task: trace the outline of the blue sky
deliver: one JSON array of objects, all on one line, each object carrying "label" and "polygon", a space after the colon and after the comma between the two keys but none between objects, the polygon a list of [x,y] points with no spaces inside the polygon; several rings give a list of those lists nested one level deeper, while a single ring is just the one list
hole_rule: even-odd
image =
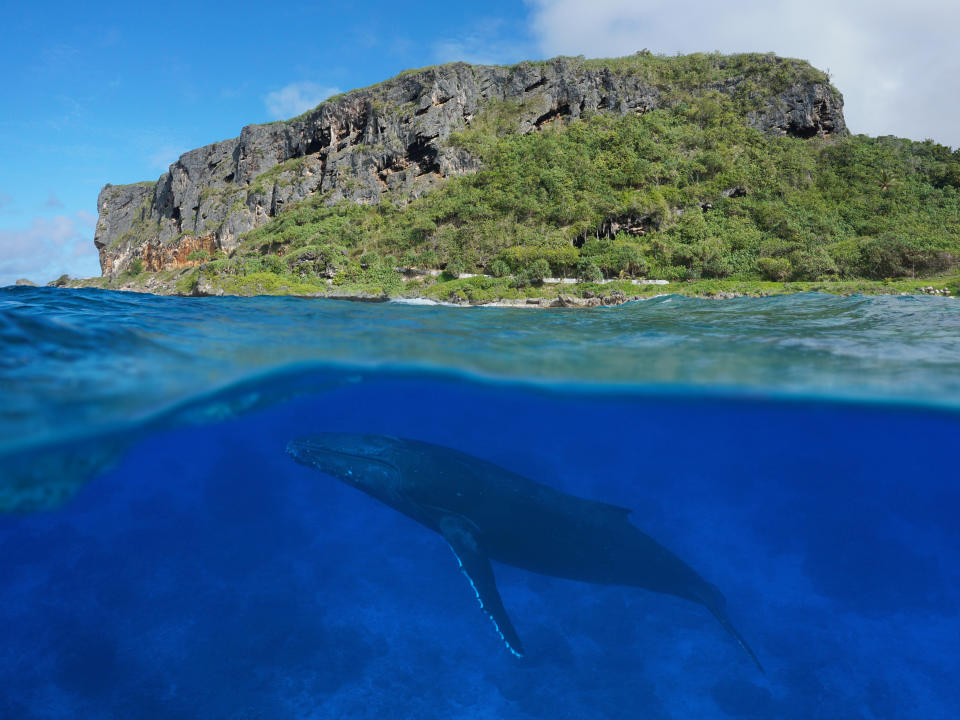
[{"label": "blue sky", "polygon": [[505,63],[560,54],[623,55],[645,47],[657,52],[768,50],[808,59],[830,72],[847,99],[847,119],[853,131],[932,139],[960,146],[960,131],[954,120],[960,110],[956,80],[960,72],[952,47],[960,31],[960,10],[938,0],[915,0],[908,9],[888,0],[810,0],[801,4],[771,0],[593,0],[589,3],[571,0],[488,1],[481,3],[299,3],[288,1],[274,4],[235,2],[228,5],[41,2],[6,13],[0,32],[0,60],[5,71],[0,122],[0,286],[22,276],[44,283],[65,271],[79,277],[100,274],[92,242],[98,192],[102,186],[156,178],[185,150],[237,135],[243,125],[296,115],[331,94],[378,82],[404,69],[453,60]]}]

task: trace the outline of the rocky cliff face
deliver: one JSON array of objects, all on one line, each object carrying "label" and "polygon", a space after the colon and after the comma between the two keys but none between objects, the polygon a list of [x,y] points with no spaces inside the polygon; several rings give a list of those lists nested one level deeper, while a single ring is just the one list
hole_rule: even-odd
[{"label": "rocky cliff face", "polygon": [[[673,103],[671,88],[650,80],[642,73],[589,65],[578,59],[560,58],[544,63],[524,63],[511,67],[450,64],[402,74],[378,86],[341,95],[292,121],[246,126],[239,137],[187,152],[155,183],[103,187],[98,200],[99,218],[95,237],[103,275],[117,274],[138,257],[148,271],[191,265],[205,252],[235,249],[238,236],[266,222],[285,206],[319,194],[328,204],[342,200],[374,204],[388,195],[397,203],[411,200],[451,176],[475,171],[480,163],[467,152],[446,142],[451,133],[467,128],[475,116],[496,100],[517,104],[516,131],[525,134],[559,118],[577,118],[586,113],[640,113]],[[846,134],[841,95],[827,82],[804,79],[804,64],[767,56],[771,72],[789,70],[782,90],[754,98],[746,119],[751,126],[766,132],[806,137]],[[733,74],[721,81],[704,83],[692,89],[696,94],[714,91],[740,98],[756,85],[754,76]]]}]

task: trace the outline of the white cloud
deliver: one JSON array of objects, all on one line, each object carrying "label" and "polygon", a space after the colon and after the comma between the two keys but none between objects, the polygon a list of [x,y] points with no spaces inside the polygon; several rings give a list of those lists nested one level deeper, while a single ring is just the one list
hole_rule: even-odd
[{"label": "white cloud", "polygon": [[20,229],[0,229],[0,286],[11,284],[18,278],[25,277],[39,283],[44,283],[66,273],[81,277],[99,274],[98,255],[92,241],[92,231],[89,225],[91,214],[82,211],[75,216],[59,215],[52,218],[34,217],[29,227]]},{"label": "white cloud", "polygon": [[264,101],[270,117],[277,119],[285,119],[299,115],[315,107],[327,98],[340,92],[338,88],[325,86],[310,82],[294,82],[280,89],[269,93],[265,96]]},{"label": "white cloud", "polygon": [[55,209],[59,209],[64,207],[63,203],[53,191],[50,191],[47,199],[44,204],[45,208]]},{"label": "white cloud", "polygon": [[833,82],[844,93],[846,118],[851,131],[875,135],[892,134],[960,146],[960,127],[955,120],[960,111],[960,94],[954,90],[960,72],[960,53],[955,52],[960,21],[960,3],[935,0],[808,0],[802,3],[782,0],[729,0],[721,4],[710,0],[593,0],[588,4],[576,0],[529,0],[533,32],[545,57],[560,54],[602,57],[625,55],[644,48],[661,53],[708,51],[738,52],[758,51],[808,59],[818,67],[831,72]]},{"label": "white cloud", "polygon": [[13,198],[9,195],[0,191],[0,212],[9,210],[14,206]]}]

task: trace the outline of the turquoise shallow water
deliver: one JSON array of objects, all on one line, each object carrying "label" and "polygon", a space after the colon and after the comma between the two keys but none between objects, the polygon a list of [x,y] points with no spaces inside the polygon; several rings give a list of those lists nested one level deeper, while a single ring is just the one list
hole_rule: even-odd
[{"label": "turquoise shallow water", "polygon": [[[90,291],[0,289],[0,550],[1,718],[118,717],[351,717],[666,718],[952,718],[960,716],[955,638],[960,637],[960,492],[955,475],[960,436],[960,302],[930,297],[840,298],[816,295],[716,302],[666,297],[610,309],[558,311],[365,304],[280,298],[175,299]],[[573,582],[494,565],[501,596],[528,653],[519,661],[505,651],[440,537],[335,479],[294,464],[283,450],[294,436],[332,430],[413,437],[474,455],[566,492],[632,508],[632,522],[678,554],[726,595],[731,618],[768,668],[764,677],[702,607],[642,590]]]}]

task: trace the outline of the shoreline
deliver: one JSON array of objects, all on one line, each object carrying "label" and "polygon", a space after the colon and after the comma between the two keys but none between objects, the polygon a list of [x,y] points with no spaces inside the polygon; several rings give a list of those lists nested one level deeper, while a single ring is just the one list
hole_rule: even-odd
[{"label": "shoreline", "polygon": [[510,279],[476,275],[450,279],[431,277],[426,281],[395,282],[389,287],[371,283],[345,283],[338,285],[327,279],[302,280],[298,278],[261,273],[231,280],[230,285],[220,277],[205,277],[197,267],[162,273],[144,273],[130,277],[62,278],[50,285],[55,287],[92,288],[180,297],[257,296],[292,296],[349,300],[360,302],[384,302],[465,307],[478,306],[543,309],[608,307],[669,295],[721,300],[745,297],[766,297],[804,292],[819,292],[842,296],[859,295],[927,295],[948,298],[960,296],[960,273],[937,277],[867,280],[784,282],[749,280],[703,280],[672,282],[631,279],[614,279],[599,283],[572,283],[554,279],[520,288],[511,286]]}]

